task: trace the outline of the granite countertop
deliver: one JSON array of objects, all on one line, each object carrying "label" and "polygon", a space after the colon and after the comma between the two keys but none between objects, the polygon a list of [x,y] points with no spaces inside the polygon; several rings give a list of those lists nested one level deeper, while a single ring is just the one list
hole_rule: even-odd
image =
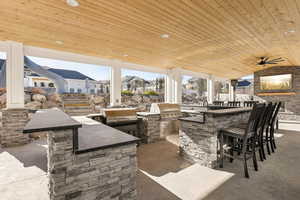
[{"label": "granite countertop", "polygon": [[78,149],[74,152],[77,154],[94,151],[97,150],[124,145],[138,142],[140,139],[113,128],[100,123],[99,124],[91,125],[83,125],[83,127],[78,129]]},{"label": "granite countertop", "polygon": [[204,119],[202,117],[196,116],[195,117],[191,117],[179,118],[180,121],[194,122],[199,123],[203,123],[201,124],[205,123]]},{"label": "granite countertop", "polygon": [[86,117],[76,117],[72,118],[62,111],[58,109],[46,109],[44,110],[40,110],[35,113],[32,119],[28,122],[23,131],[25,133],[30,133],[44,131],[70,129],[78,129],[78,136],[77,140],[78,144],[78,148],[73,150],[77,154],[113,147],[137,142],[141,139],[130,135]]},{"label": "granite countertop", "polygon": [[103,117],[105,116],[101,113],[93,113],[95,114],[90,114],[86,116],[89,117],[98,117],[99,115],[99,117],[103,116]]},{"label": "granite countertop", "polygon": [[71,118],[65,113],[62,111],[58,109],[47,109],[43,110],[40,110],[35,113],[30,121],[28,122],[23,130],[23,133],[28,133],[53,130],[58,130],[69,129],[78,128],[82,126],[81,123],[80,123],[75,120]]},{"label": "granite countertop", "polygon": [[156,115],[160,115],[160,113],[150,112],[137,112],[137,115],[140,116],[145,116]]},{"label": "granite countertop", "polygon": [[188,113],[196,113],[197,114],[206,112],[206,110],[190,110],[182,109],[181,112]]},{"label": "granite countertop", "polygon": [[191,104],[183,104],[180,106],[185,107],[207,107],[207,105]]},{"label": "granite countertop", "polygon": [[206,114],[221,115],[232,114],[244,112],[248,112],[252,110],[252,108],[247,108],[249,107],[245,108],[244,107],[242,108],[231,108],[225,109],[213,110],[209,110],[205,112]]}]

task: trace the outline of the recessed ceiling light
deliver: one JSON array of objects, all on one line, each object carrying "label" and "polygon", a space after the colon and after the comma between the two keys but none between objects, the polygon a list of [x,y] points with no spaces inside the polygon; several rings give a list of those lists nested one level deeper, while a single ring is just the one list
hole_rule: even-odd
[{"label": "recessed ceiling light", "polygon": [[73,7],[78,7],[79,6],[79,2],[76,0],[66,0],[67,4]]},{"label": "recessed ceiling light", "polygon": [[57,44],[61,45],[65,42],[58,40],[54,42],[56,43]]},{"label": "recessed ceiling light", "polygon": [[292,33],[293,33],[297,32],[296,31],[292,29],[290,30],[289,30],[283,33],[287,34]]},{"label": "recessed ceiling light", "polygon": [[128,57],[128,55],[126,54],[122,55],[125,57]]},{"label": "recessed ceiling light", "polygon": [[168,38],[171,37],[167,34],[163,34],[162,33],[161,38]]}]

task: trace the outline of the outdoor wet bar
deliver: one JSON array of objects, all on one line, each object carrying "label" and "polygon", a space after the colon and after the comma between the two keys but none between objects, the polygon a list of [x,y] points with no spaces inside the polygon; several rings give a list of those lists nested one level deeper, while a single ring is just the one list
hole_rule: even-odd
[{"label": "outdoor wet bar", "polygon": [[252,108],[231,108],[227,109],[213,110],[208,110],[203,112],[203,117],[199,116],[185,117],[179,119],[181,123],[179,135],[180,147],[180,152],[184,158],[192,162],[196,162],[202,165],[207,167],[214,168],[217,166],[217,158],[218,130],[222,128],[227,128],[235,124],[243,122],[247,122],[251,109]]},{"label": "outdoor wet bar", "polygon": [[28,123],[24,129],[24,134],[36,132],[47,131],[48,150],[47,154],[48,158],[48,169],[50,200],[71,199],[136,199],[136,174],[137,170],[136,145],[139,139],[115,129],[90,119],[93,123],[82,124],[58,109],[39,110]]}]

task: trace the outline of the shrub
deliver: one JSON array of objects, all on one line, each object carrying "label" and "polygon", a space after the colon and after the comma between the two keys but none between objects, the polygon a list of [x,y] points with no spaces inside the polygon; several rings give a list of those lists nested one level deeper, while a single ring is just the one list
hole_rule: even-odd
[{"label": "shrub", "polygon": [[0,95],[1,95],[6,93],[6,89],[4,88],[0,88]]},{"label": "shrub", "polygon": [[46,93],[43,89],[39,88],[32,88],[31,91],[32,94],[46,94]]},{"label": "shrub", "polygon": [[160,95],[156,92],[152,90],[150,91],[148,91],[144,92],[144,96],[145,95],[151,96],[149,95],[153,96],[157,96]]},{"label": "shrub", "polygon": [[122,95],[133,96],[133,93],[130,91],[126,90],[121,92]]}]

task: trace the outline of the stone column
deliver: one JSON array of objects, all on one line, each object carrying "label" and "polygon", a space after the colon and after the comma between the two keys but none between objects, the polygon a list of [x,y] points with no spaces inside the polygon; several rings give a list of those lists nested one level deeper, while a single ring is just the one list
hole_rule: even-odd
[{"label": "stone column", "polygon": [[141,140],[146,143],[152,143],[160,140],[160,114],[154,113],[150,113],[144,112],[142,113],[138,113],[139,125],[139,129]]},{"label": "stone column", "polygon": [[29,139],[27,134],[23,134],[23,129],[28,121],[29,119],[28,114],[28,110],[24,109],[5,109],[3,110],[2,111],[2,127],[0,130],[0,138],[1,146],[6,147],[15,146],[25,144],[29,142]]},{"label": "stone column", "polygon": [[120,105],[121,103],[121,83],[122,85],[121,76],[121,68],[118,66],[112,66],[111,69],[111,80],[110,89],[111,87],[110,96],[110,105],[113,106]]},{"label": "stone column", "polygon": [[73,185],[75,184],[70,184],[70,179],[67,178],[67,168],[72,166],[74,158],[73,149],[73,132],[72,128],[67,130],[53,131],[49,131],[47,135],[48,147],[47,157],[48,159],[49,188],[50,200],[67,199],[71,199],[71,197],[76,197],[78,188]]},{"label": "stone column", "polygon": [[136,144],[130,144],[96,150],[78,154],[73,152],[73,136],[72,129],[68,129],[69,130],[52,131],[48,133],[48,160],[49,182],[50,200],[71,200],[106,199],[110,200],[115,199],[137,200],[136,185],[137,161],[136,156]]},{"label": "stone column", "polygon": [[24,108],[24,60],[23,45],[22,43],[14,42],[7,42],[7,53],[6,74],[6,78],[7,100],[7,108],[10,109],[20,108]]}]

